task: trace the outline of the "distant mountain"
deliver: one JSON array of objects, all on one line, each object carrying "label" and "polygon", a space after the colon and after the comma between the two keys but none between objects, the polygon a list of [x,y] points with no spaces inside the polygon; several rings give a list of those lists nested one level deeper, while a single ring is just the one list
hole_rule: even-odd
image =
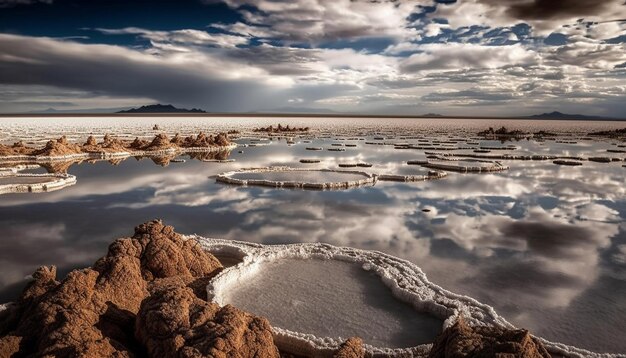
[{"label": "distant mountain", "polygon": [[432,118],[437,117],[444,117],[443,115],[436,113],[427,113],[420,116],[423,117]]},{"label": "distant mountain", "polygon": [[612,119],[607,117],[594,116],[590,116],[578,114],[567,114],[556,111],[552,112],[528,116],[518,117],[515,118],[532,119],[545,119],[564,120],[568,119],[587,120],[593,120]]},{"label": "distant mountain", "polygon": [[159,104],[152,105],[148,105],[137,108],[133,108],[116,112],[117,113],[131,114],[140,113],[207,113],[206,111],[199,109],[194,108],[190,110],[188,109],[177,108],[170,104],[165,105]]}]

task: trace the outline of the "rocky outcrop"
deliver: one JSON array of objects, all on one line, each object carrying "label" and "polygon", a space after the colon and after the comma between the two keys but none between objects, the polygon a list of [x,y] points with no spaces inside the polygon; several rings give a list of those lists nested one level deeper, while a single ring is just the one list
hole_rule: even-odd
[{"label": "rocky outcrop", "polygon": [[529,136],[529,133],[524,132],[520,130],[510,130],[503,126],[503,127],[494,130],[494,128],[490,127],[487,130],[479,132],[478,135],[481,136],[490,138],[507,137],[520,138],[524,137]]},{"label": "rocky outcrop", "polygon": [[279,357],[279,353],[273,342],[270,325],[266,319],[254,316],[229,305],[220,308],[217,304],[207,302],[198,298],[190,288],[183,286],[178,283],[165,283],[155,287],[152,295],[143,302],[137,316],[136,336],[151,357],[214,357],[218,358],[235,357]]},{"label": "rocky outcrop", "polygon": [[357,337],[353,337],[348,339],[345,343],[344,342],[335,354],[334,353],[334,358],[365,358],[365,350],[363,347],[363,341]]},{"label": "rocky outcrop", "polygon": [[75,154],[82,152],[81,146],[71,143],[69,143],[66,137],[62,135],[62,137],[56,140],[52,140],[48,141],[45,147],[41,149],[33,151],[31,154],[37,156],[63,156]]},{"label": "rocky outcrop", "polygon": [[[52,158],[77,159],[86,159],[90,155],[99,154],[111,156],[118,154],[148,155],[155,154],[165,150],[186,151],[184,150],[198,151],[198,149],[206,148],[212,150],[233,145],[226,133],[220,133],[214,136],[201,133],[197,136],[189,136],[183,140],[178,135],[171,140],[163,132],[155,136],[150,142],[136,137],[134,141],[124,141],[107,134],[99,144],[93,136],[89,136],[83,145],[70,143],[65,136],[55,140],[49,140],[44,147],[39,149],[26,146],[23,142],[18,142],[10,146],[0,144],[0,157],[9,156],[11,160],[32,160],[43,157],[48,159]],[[15,158],[15,156],[23,156],[23,158]]]},{"label": "rocky outcrop", "polygon": [[161,150],[171,148],[174,146],[170,141],[168,137],[165,133],[159,133],[161,134],[157,134],[147,147],[141,149],[152,151],[153,150]]},{"label": "rocky outcrop", "polygon": [[490,326],[484,326],[470,327],[461,317],[455,324],[444,331],[437,338],[429,354],[429,358],[492,357],[514,357],[537,358],[547,358],[551,357],[541,342],[531,336],[527,330],[521,329],[514,330],[497,328]]},{"label": "rocky outcrop", "polygon": [[0,312],[0,357],[23,356],[52,357],[125,357],[144,356],[161,357],[166,356],[199,357],[211,354],[216,357],[231,357],[278,356],[273,342],[271,329],[266,320],[228,306],[222,307],[201,300],[207,280],[221,270],[221,265],[216,258],[202,250],[196,241],[185,239],[160,221],[155,220],[136,227],[134,236],[116,240],[109,248],[107,254],[96,262],[92,268],[72,271],[62,282],[57,281],[55,267],[41,267],[33,275],[33,280],[25,289],[16,304]]},{"label": "rocky outcrop", "polygon": [[280,123],[275,127],[271,125],[267,127],[262,127],[254,129],[254,132],[279,133],[292,132],[307,132],[311,129],[308,127],[291,127],[288,125],[283,127]]}]

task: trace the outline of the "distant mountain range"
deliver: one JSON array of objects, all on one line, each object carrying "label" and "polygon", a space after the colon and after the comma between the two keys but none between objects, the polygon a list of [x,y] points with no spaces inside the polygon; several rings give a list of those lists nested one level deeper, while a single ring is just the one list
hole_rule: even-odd
[{"label": "distant mountain range", "polygon": [[165,105],[159,104],[152,105],[148,105],[142,106],[138,108],[133,108],[126,110],[122,110],[115,113],[131,114],[138,113],[207,113],[206,111],[199,109],[194,108],[192,109],[177,108],[170,104]]},{"label": "distant mountain range", "polygon": [[[105,114],[109,113],[128,114],[160,114],[177,113],[202,114],[207,112],[201,109],[194,108],[190,109],[178,108],[170,104],[154,104],[142,106],[137,108],[124,107],[122,108],[99,108],[76,110],[59,110],[52,108],[37,111],[27,112],[34,114],[50,114],[52,115],[90,113]],[[324,108],[296,107],[282,107],[269,110],[261,110],[238,114],[243,115],[249,114],[251,115],[274,114],[283,116],[291,114],[298,115],[312,115],[331,116],[331,115],[356,117],[361,116],[370,116],[395,117],[391,114],[379,113],[353,113],[339,112]],[[598,116],[592,116],[577,114],[569,114],[556,111],[552,112],[525,116],[505,117],[498,118],[523,119],[554,120],[615,120],[615,118]],[[409,116],[410,117],[436,118],[438,117],[463,118],[463,116],[449,116],[436,113],[427,113],[419,115]],[[223,113],[226,115],[237,115],[237,113]],[[398,115],[401,117],[407,116],[405,115]]]},{"label": "distant mountain range", "polygon": [[567,114],[556,111],[553,112],[534,115],[519,117],[515,118],[530,119],[543,119],[564,120],[568,119],[583,120],[593,120],[612,119],[607,117],[594,116],[590,116],[578,114]]}]

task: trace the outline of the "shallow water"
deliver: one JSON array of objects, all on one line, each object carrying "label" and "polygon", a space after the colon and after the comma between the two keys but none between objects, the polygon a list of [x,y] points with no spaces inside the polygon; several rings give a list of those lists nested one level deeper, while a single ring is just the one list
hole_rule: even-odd
[{"label": "shallow water", "polygon": [[[452,172],[444,179],[413,183],[379,182],[375,185],[338,191],[287,190],[259,187],[237,187],[216,183],[210,176],[241,168],[273,165],[337,169],[340,162],[371,162],[374,167],[357,169],[378,174],[425,174],[424,167],[405,165],[406,160],[424,160],[431,150],[395,149],[393,145],[371,145],[364,142],[409,142],[413,144],[473,137],[477,131],[502,125],[515,129],[560,131],[575,144],[530,140],[506,142],[469,139],[476,147],[515,144],[516,150],[489,153],[607,156],[624,159],[626,154],[606,152],[623,142],[582,139],[591,130],[626,128],[625,122],[532,121],[377,119],[205,119],[189,118],[77,119],[2,120],[0,132],[12,138],[40,132],[43,138],[60,131],[66,123],[83,139],[91,132],[118,132],[110,127],[117,124],[131,136],[142,130],[148,137],[155,122],[170,132],[242,128],[272,124],[311,125],[325,139],[297,138],[291,147],[283,138],[263,146],[238,148],[230,154],[231,163],[210,163],[193,160],[162,167],[147,159],[129,159],[115,165],[103,162],[70,166],[69,173],[77,176],[77,184],[53,193],[0,195],[0,301],[11,300],[22,287],[24,277],[41,264],[56,264],[62,273],[90,264],[105,253],[107,245],[115,238],[132,234],[132,227],[157,216],[183,233],[263,243],[320,242],[378,250],[410,260],[422,268],[431,281],[454,292],[466,294],[495,307],[498,313],[513,323],[546,338],[598,351],[626,352],[626,171],[623,161],[605,164],[585,161],[581,167],[557,166],[550,161],[500,161],[511,169],[494,174],[461,174]],[[341,152],[311,152],[304,148],[311,146],[327,147],[338,142],[358,144]],[[321,158],[320,164],[300,164],[300,158]],[[364,140],[336,141],[353,136]]]},{"label": "shallow water", "polygon": [[262,264],[259,274],[239,282],[237,286],[228,289],[224,302],[230,303],[245,310],[267,317],[273,325],[296,332],[313,334],[318,337],[340,337],[344,339],[355,336],[361,337],[365,342],[376,347],[397,348],[404,348],[432,342],[441,329],[443,322],[431,315],[417,312],[409,305],[396,299],[391,292],[374,273],[363,270],[359,265],[335,260],[307,260],[285,259],[274,262]]},{"label": "shallow water", "polygon": [[7,177],[0,177],[0,185],[15,184],[31,184],[44,183],[51,182],[57,179],[53,177],[31,177],[9,176]]}]

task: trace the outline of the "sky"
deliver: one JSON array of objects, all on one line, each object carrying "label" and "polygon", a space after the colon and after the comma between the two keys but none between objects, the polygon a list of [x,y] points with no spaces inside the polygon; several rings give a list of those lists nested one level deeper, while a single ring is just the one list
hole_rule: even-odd
[{"label": "sky", "polygon": [[308,112],[419,115],[430,113],[477,116],[519,116],[553,111],[626,118],[626,0],[207,0],[0,0],[0,113],[40,111],[50,108],[66,111],[134,107],[158,102],[187,108],[198,107],[210,112]]}]

